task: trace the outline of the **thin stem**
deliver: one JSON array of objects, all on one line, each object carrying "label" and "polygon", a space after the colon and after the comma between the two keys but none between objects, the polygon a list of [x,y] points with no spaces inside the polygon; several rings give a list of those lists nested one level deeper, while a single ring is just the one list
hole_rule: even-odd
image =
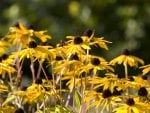
[{"label": "thin stem", "polygon": [[71,89],[67,97],[66,104],[65,102],[65,107],[67,107],[71,98],[71,94],[73,90],[74,89]]},{"label": "thin stem", "polygon": [[111,101],[110,99],[109,106],[109,113],[112,113],[112,108]]},{"label": "thin stem", "polygon": [[47,81],[48,79],[48,77],[40,61],[38,60],[40,66],[42,71],[43,72],[46,79]]},{"label": "thin stem", "polygon": [[13,85],[12,76],[11,78],[11,73],[8,73],[9,77],[9,78],[11,85]]},{"label": "thin stem", "polygon": [[[86,84],[87,84],[87,73],[85,73],[85,78],[83,83],[83,79],[81,75],[81,95],[82,97],[81,98],[83,99],[81,100],[81,106],[80,107],[79,113],[85,113],[86,112],[86,103],[83,100],[84,99],[84,92],[86,90]],[[89,49],[86,49],[86,63],[85,64],[88,64],[88,61],[89,61]],[[84,84],[83,84],[84,83]]]},{"label": "thin stem", "polygon": [[75,76],[74,74],[74,80],[73,93],[73,110],[75,113],[75,79],[76,81]]},{"label": "thin stem", "polygon": [[[126,63],[124,64],[125,74],[125,78],[128,79],[128,68]],[[130,94],[129,93],[129,90],[127,88],[126,90],[126,95]]]},{"label": "thin stem", "polygon": [[40,78],[41,70],[41,66],[39,65],[37,73],[37,78]]},{"label": "thin stem", "polygon": [[56,78],[55,80],[55,74],[53,72],[53,63],[51,63],[51,72],[52,74],[53,86],[57,85],[55,83]]},{"label": "thin stem", "polygon": [[128,71],[127,64],[124,64],[125,74],[125,78],[128,79]]},{"label": "thin stem", "polygon": [[34,63],[31,59],[30,70],[31,68],[33,82],[35,82],[36,79],[35,76]]}]

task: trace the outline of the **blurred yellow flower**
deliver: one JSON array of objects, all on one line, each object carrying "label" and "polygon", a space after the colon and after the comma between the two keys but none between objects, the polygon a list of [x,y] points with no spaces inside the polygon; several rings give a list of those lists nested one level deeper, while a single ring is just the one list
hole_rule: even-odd
[{"label": "blurred yellow flower", "polygon": [[146,65],[141,67],[140,68],[144,69],[142,70],[143,74],[143,75],[148,74],[150,71],[150,64]]},{"label": "blurred yellow flower", "polygon": [[49,39],[51,39],[51,36],[45,34],[47,31],[46,30],[42,31],[35,31],[32,29],[30,29],[26,28],[24,24],[22,23],[18,23],[14,26],[10,27],[10,32],[4,37],[8,38],[8,42],[9,41],[14,45],[22,44],[20,45],[24,47],[26,47],[26,46],[29,42],[30,41],[35,38],[39,39],[40,41],[45,42]]},{"label": "blurred yellow flower", "polygon": [[129,51],[126,49],[125,49],[122,54],[122,55],[119,56],[111,60],[110,63],[111,65],[120,64],[127,65],[127,64],[132,67],[135,67],[133,66],[137,67],[139,62],[140,64],[144,65],[144,61],[141,59],[135,56],[130,55]]},{"label": "blurred yellow flower", "polygon": [[10,45],[8,42],[1,39],[0,40],[0,54],[3,54]]}]

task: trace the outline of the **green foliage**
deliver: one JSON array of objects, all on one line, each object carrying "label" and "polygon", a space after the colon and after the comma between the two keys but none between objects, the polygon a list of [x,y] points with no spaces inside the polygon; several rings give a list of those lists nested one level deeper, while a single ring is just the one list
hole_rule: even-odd
[{"label": "green foliage", "polygon": [[148,49],[150,38],[149,40],[150,35],[149,31],[150,21],[149,23],[150,17],[150,4],[149,0],[108,0],[102,1],[104,0],[94,0],[86,1],[82,0],[78,1],[72,1],[58,0],[60,1],[52,0],[28,0],[24,1],[14,0],[8,1],[2,0],[0,6],[1,10],[0,19],[0,24],[1,28],[0,31],[1,35],[7,34],[7,28],[17,21],[23,21],[32,25],[36,30],[43,29],[47,29],[50,34],[54,37],[50,44],[54,44],[58,42],[58,40],[64,40],[65,35],[68,34],[77,35],[78,33],[81,35],[84,29],[87,28],[95,29],[97,35],[102,35],[102,34],[115,44],[111,45],[109,54],[102,50],[103,51],[94,50],[98,54],[102,54],[109,59],[115,56],[124,48],[128,48],[133,51],[134,54],[139,56],[144,59],[147,63],[150,62],[149,57],[149,49]]}]

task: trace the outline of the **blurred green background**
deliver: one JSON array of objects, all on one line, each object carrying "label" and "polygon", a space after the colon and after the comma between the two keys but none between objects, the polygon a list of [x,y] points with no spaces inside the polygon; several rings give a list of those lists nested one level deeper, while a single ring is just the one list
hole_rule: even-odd
[{"label": "blurred green background", "polygon": [[43,30],[47,29],[49,34],[54,38],[49,43],[54,44],[62,40],[68,35],[82,35],[83,31],[88,28],[95,30],[95,36],[104,36],[106,40],[112,41],[114,43],[109,45],[110,51],[106,51],[101,49],[94,49],[93,52],[107,58],[109,60],[119,55],[123,48],[127,48],[135,55],[145,60],[146,64],[150,63],[150,59],[149,55],[150,53],[149,49],[150,41],[150,0],[75,0],[18,0],[0,0],[0,34],[1,36],[5,35],[8,31],[9,27],[18,21],[22,21],[28,25],[32,25],[35,30]]}]

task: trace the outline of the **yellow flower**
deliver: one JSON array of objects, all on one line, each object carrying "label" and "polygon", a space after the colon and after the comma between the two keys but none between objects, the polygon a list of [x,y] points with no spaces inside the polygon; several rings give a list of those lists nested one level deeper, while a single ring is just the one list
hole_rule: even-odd
[{"label": "yellow flower", "polygon": [[1,55],[3,56],[0,56],[1,61],[2,59],[1,63],[6,64],[12,66],[14,66],[15,65],[14,60],[14,56],[13,55],[3,54]]},{"label": "yellow flower", "polygon": [[98,38],[100,37],[93,37],[91,42],[90,45],[97,45],[95,46],[99,45],[98,46],[107,50],[108,50],[107,42],[108,43],[113,43],[111,42],[103,39],[105,38],[103,37]]},{"label": "yellow flower", "polygon": [[77,36],[68,36],[65,38],[70,39],[70,40],[65,43],[68,45],[64,46],[64,47],[66,51],[65,53],[66,53],[68,57],[70,54],[76,54],[74,53],[81,54],[85,54],[85,52],[83,48],[81,47],[87,48],[85,49],[90,49],[90,47],[84,43],[83,37]]},{"label": "yellow flower", "polygon": [[75,73],[71,75],[73,76],[76,75],[76,74],[80,68],[83,64],[80,60],[80,58],[78,54],[71,54],[69,58],[68,59],[60,60],[55,62],[54,72],[61,75],[64,74],[66,75],[67,74],[71,72]]},{"label": "yellow flower", "polygon": [[[84,78],[86,77],[78,78],[77,76],[76,78],[71,75],[72,74],[74,73],[70,73],[70,74],[62,76],[62,80],[68,80],[68,82],[66,84],[70,90],[71,91],[72,91],[74,87],[79,88],[83,85],[85,85],[85,80],[87,85],[87,83],[89,78],[89,77]],[[75,75],[78,76],[80,75]]]},{"label": "yellow flower", "polygon": [[87,29],[83,34],[84,37],[85,35],[88,40],[89,45],[93,45],[98,46],[107,50],[108,50],[108,46],[107,45],[108,43],[112,43],[112,42],[105,40],[104,41],[104,37],[94,37],[94,31],[89,29]]},{"label": "yellow flower", "polygon": [[101,93],[93,91],[85,91],[85,95],[84,102],[85,102],[89,103],[87,110],[93,108],[99,109],[101,106],[101,111],[102,113],[104,109],[105,110],[110,111],[110,109],[111,111],[110,106],[113,107],[113,105],[116,105],[114,104],[121,101],[121,98],[113,96],[110,90],[106,89],[108,90],[105,90]]},{"label": "yellow flower", "polygon": [[129,51],[126,49],[123,51],[123,54],[117,57],[110,61],[111,66],[112,65],[119,64],[127,65],[128,63],[129,66],[134,67],[134,66],[137,67],[139,62],[141,64],[143,65],[144,63],[145,62],[141,59],[135,56],[130,55]]},{"label": "yellow flower", "polygon": [[139,89],[139,88],[144,86],[145,87],[149,87],[149,84],[147,80],[144,80],[140,77],[132,76],[133,80],[133,81],[128,80],[124,85],[135,89]]},{"label": "yellow flower", "polygon": [[10,45],[9,43],[3,40],[0,40],[0,54],[3,54]]},{"label": "yellow flower", "polygon": [[88,49],[91,49],[89,45],[90,41],[90,38],[86,36],[68,36],[65,38],[70,39],[70,40],[65,43],[67,44],[76,45],[80,45],[82,48],[90,50]]},{"label": "yellow flower", "polygon": [[26,44],[32,39],[38,38],[39,39],[43,42],[45,42],[49,39],[51,39],[51,36],[45,34],[47,31],[46,30],[42,31],[34,31],[33,29],[29,29],[25,27],[25,25],[21,23],[17,23],[15,26],[11,27],[10,28],[10,34],[9,32],[6,36],[10,42],[12,42],[13,45],[20,44],[21,46],[25,46],[26,48]]},{"label": "yellow flower", "polygon": [[116,107],[114,110],[115,113],[146,113],[146,112],[149,108],[150,107],[149,104],[145,103],[139,102],[139,100],[135,98],[136,99],[132,98],[128,98],[126,101],[126,103],[120,103],[119,107]]},{"label": "yellow flower", "polygon": [[7,73],[8,74],[16,72],[15,68],[7,64],[3,63],[0,62],[0,74],[2,77],[3,79]]},{"label": "yellow flower", "polygon": [[56,99],[60,99],[60,97],[56,91],[54,86],[52,85],[53,84],[47,81],[45,83],[45,79],[44,81],[43,79],[41,84],[37,83],[34,83],[26,89],[25,94],[27,98],[27,102],[31,103],[35,103],[44,101],[46,99],[50,98],[52,96],[56,98]]},{"label": "yellow flower", "polygon": [[148,74],[150,71],[150,64],[146,65],[141,67],[139,67],[143,69],[143,72],[142,70],[143,74],[143,75]]},{"label": "yellow flower", "polygon": [[44,33],[48,32],[45,30],[43,31],[34,31],[34,35],[38,38],[43,42],[45,42],[49,39],[51,39],[51,36],[44,34]]},{"label": "yellow flower", "polygon": [[[8,90],[7,86],[3,85],[5,84],[0,83],[0,93],[5,92],[9,91]],[[0,82],[1,82],[1,81],[0,80]]]},{"label": "yellow flower", "polygon": [[116,86],[120,87],[117,89],[121,90],[121,87],[118,85],[121,84],[121,80],[117,78],[117,76],[111,73],[106,73],[106,77],[100,78],[101,77],[96,77],[89,79],[89,82],[93,84],[94,84],[94,89],[97,89],[103,86],[103,90],[109,89],[113,94],[114,91]]},{"label": "yellow flower", "polygon": [[93,74],[96,75],[97,71],[100,70],[109,70],[114,71],[114,69],[110,66],[109,65],[105,59],[101,57],[94,56],[90,55],[92,56],[89,55],[89,63],[81,68],[83,71],[84,69],[86,73],[87,71],[88,69],[88,71],[92,69],[93,70]]},{"label": "yellow flower", "polygon": [[34,30],[30,29],[27,29],[22,23],[17,23],[15,26],[11,27],[10,28],[10,34],[9,32],[6,36],[10,42],[14,45],[17,44],[22,44],[26,45],[29,41],[29,38],[34,35],[33,34]]},{"label": "yellow flower", "polygon": [[0,112],[3,113],[14,113],[15,111],[15,107],[6,105],[7,106],[0,107]]},{"label": "yellow flower", "polygon": [[52,58],[56,56],[55,55],[54,53],[49,51],[47,47],[42,46],[38,46],[35,41],[30,41],[28,47],[29,45],[29,47],[18,52],[14,52],[14,55],[19,56],[19,59],[22,60],[25,58],[29,58],[33,61],[37,60],[37,59],[41,61],[45,61],[44,60],[49,58],[52,57]]},{"label": "yellow flower", "polygon": [[40,101],[44,100],[44,97],[45,91],[44,87],[40,86],[42,85],[35,84],[33,84],[27,88],[26,93],[27,99],[29,103],[39,102]]}]

